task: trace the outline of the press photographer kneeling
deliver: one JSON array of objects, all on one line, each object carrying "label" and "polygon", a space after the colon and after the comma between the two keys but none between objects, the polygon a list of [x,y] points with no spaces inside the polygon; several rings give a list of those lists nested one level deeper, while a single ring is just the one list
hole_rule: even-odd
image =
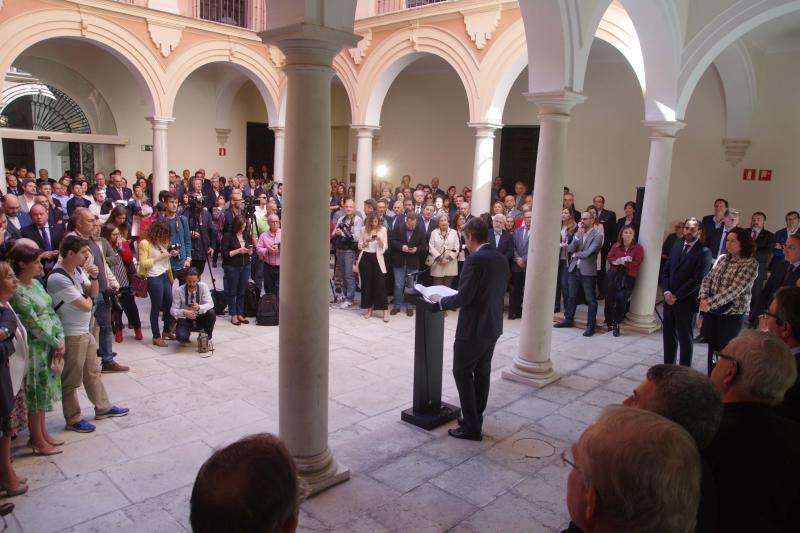
[{"label": "press photographer kneeling", "polygon": [[173,290],[173,301],[170,311],[171,315],[177,320],[176,339],[181,343],[188,343],[192,331],[201,332],[198,340],[198,351],[205,354],[208,350],[208,344],[212,337],[216,318],[211,293],[206,283],[200,281],[200,273],[194,266],[186,269],[185,284],[179,286]]}]

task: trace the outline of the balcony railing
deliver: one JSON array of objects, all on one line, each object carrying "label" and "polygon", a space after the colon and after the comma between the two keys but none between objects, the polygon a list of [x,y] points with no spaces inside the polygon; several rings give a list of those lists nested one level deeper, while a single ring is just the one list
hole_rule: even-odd
[{"label": "balcony railing", "polygon": [[376,14],[379,15],[401,11],[425,6],[437,3],[448,1],[449,0],[376,0]]},{"label": "balcony railing", "polygon": [[195,18],[248,29],[259,32],[266,30],[266,0],[195,0],[194,7],[194,14]]}]

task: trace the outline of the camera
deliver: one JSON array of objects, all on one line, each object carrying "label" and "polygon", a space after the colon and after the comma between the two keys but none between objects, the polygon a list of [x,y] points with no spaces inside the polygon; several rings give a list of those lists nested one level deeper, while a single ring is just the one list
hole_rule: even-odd
[{"label": "camera", "polygon": [[253,217],[255,214],[255,204],[256,202],[254,196],[246,196],[243,200],[244,203],[242,211],[245,218]]},{"label": "camera", "polygon": [[169,253],[170,252],[175,251],[180,251],[181,249],[181,244],[179,243],[171,243],[168,248]]},{"label": "camera", "polygon": [[188,201],[188,205],[189,209],[194,210],[199,210],[203,209],[203,196],[198,193],[190,195]]}]

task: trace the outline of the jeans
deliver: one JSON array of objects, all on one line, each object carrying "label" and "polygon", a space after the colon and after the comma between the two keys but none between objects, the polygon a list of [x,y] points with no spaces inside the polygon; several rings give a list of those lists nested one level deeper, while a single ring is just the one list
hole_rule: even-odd
[{"label": "jeans", "polygon": [[205,313],[201,314],[194,320],[190,320],[183,318],[177,320],[176,333],[176,337],[177,341],[182,343],[189,342],[190,335],[192,331],[204,331],[211,339],[216,319],[216,315],[213,308]]},{"label": "jeans", "polygon": [[223,265],[224,275],[224,287],[228,302],[228,312],[230,316],[239,315],[244,316],[244,296],[247,285],[250,278],[251,267],[249,263],[243,266]]},{"label": "jeans", "polygon": [[591,276],[581,275],[577,267],[572,271],[568,273],[568,294],[567,303],[565,309],[565,321],[573,322],[577,306],[576,301],[579,289],[583,291],[588,308],[587,323],[587,328],[594,328],[596,323],[597,306],[597,301],[595,293],[595,286],[596,276]]},{"label": "jeans", "polygon": [[344,281],[343,290],[343,294],[346,301],[353,302],[355,298],[356,276],[352,269],[354,263],[356,258],[356,251],[352,250],[346,250],[336,249],[337,262],[341,265]]},{"label": "jeans", "polygon": [[159,328],[159,313],[163,313],[164,332],[170,332],[174,319],[170,314],[170,308],[172,304],[172,286],[167,277],[166,273],[154,277],[148,277],[148,284],[147,288],[151,303],[150,318],[151,331],[154,339],[161,337],[161,331]]},{"label": "jeans", "polygon": [[97,299],[94,315],[98,327],[99,327],[97,356],[102,358],[102,364],[110,364],[114,362],[112,345],[113,337],[113,330],[111,322],[111,308],[102,293]]},{"label": "jeans", "polygon": [[265,294],[269,293],[272,294],[277,294],[279,291],[280,266],[274,266],[265,263],[263,273],[263,285]]},{"label": "jeans", "polygon": [[[404,266],[402,267],[393,267],[394,279],[394,294],[393,307],[400,309],[404,304],[404,291],[407,285],[410,287],[410,278],[407,278],[406,273],[412,270]],[[406,308],[412,308],[411,304],[405,304]]]}]

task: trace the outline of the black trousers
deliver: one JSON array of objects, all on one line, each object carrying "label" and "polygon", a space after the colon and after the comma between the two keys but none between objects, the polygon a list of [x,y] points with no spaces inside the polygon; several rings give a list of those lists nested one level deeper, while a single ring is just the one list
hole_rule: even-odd
[{"label": "black trousers", "polygon": [[509,313],[521,316],[525,282],[526,271],[523,270],[522,272],[512,271],[511,276],[512,288],[509,300]]},{"label": "black trousers", "polygon": [[692,305],[680,302],[673,305],[664,304],[663,313],[663,330],[664,364],[675,364],[678,348],[680,348],[679,365],[691,367],[693,355],[693,330],[695,318],[695,313]]},{"label": "black trousers", "polygon": [[625,269],[618,271],[609,270],[606,274],[605,305],[604,310],[605,320],[607,324],[618,324],[622,322],[626,313],[628,302],[635,286],[636,278],[627,275]]},{"label": "black trousers", "polygon": [[263,285],[265,293],[276,294],[278,293],[278,289],[280,273],[280,267],[271,265],[264,263],[263,266]]},{"label": "black trousers", "polygon": [[712,356],[715,351],[722,351],[727,344],[733,339],[739,335],[743,326],[746,315],[719,315],[711,313],[705,313],[701,332],[703,336],[708,344],[708,374],[710,375],[715,365],[712,363]]},{"label": "black trousers", "polygon": [[490,384],[491,362],[497,338],[492,339],[473,339],[467,340],[455,339],[454,344],[453,374],[459,395],[463,419],[463,429],[468,433],[480,433],[482,429],[483,415],[487,405]]},{"label": "black trousers", "polygon": [[562,307],[562,300],[565,308],[568,295],[568,285],[565,274],[567,265],[566,260],[560,259],[557,274],[557,280],[555,302],[554,311],[559,312]]},{"label": "black trousers", "polygon": [[198,316],[195,320],[181,319],[177,319],[176,338],[179,342],[189,342],[191,332],[195,331],[204,331],[211,339],[216,321],[216,315],[213,309],[212,309]]},{"label": "black trousers", "polygon": [[364,252],[361,256],[359,263],[359,271],[361,278],[361,308],[367,309],[372,308],[375,310],[384,310],[388,309],[388,302],[386,294],[385,274],[381,272],[376,253]]},{"label": "black trousers", "polygon": [[129,325],[136,329],[141,329],[141,321],[134,295],[130,286],[120,288],[120,299],[119,297],[120,304],[126,316],[127,316]]}]

